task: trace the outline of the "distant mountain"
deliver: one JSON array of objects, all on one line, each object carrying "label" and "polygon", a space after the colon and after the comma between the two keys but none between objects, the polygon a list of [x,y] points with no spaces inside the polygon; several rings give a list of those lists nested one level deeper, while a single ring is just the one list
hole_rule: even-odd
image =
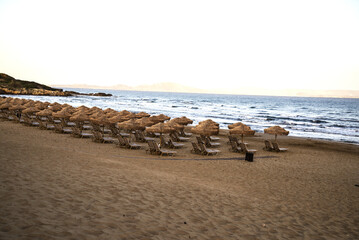
[{"label": "distant mountain", "polygon": [[215,89],[205,89],[195,88],[187,86],[180,84],[168,82],[147,85],[130,86],[121,84],[112,86],[108,86],[82,85],[57,85],[53,87],[70,88],[77,88],[100,89],[127,90],[136,91],[147,91],[170,92],[176,92],[199,93],[213,93],[224,94],[247,95],[254,95],[277,96],[287,96],[310,97],[322,97],[345,98],[359,98],[359,90],[314,90],[292,89],[279,89],[277,90],[261,88],[250,88],[246,87],[238,89],[227,89],[219,87]]},{"label": "distant mountain", "polygon": [[165,83],[160,83],[148,85],[142,85],[134,86],[134,87],[122,84],[120,84],[112,86],[106,86],[88,85],[84,84],[66,85],[56,85],[53,87],[70,88],[77,88],[98,89],[105,89],[122,90],[143,91],[149,91],[170,92],[182,92],[199,93],[203,93],[207,91],[198,88],[194,88],[179,84],[175,83],[167,82],[163,82]]}]

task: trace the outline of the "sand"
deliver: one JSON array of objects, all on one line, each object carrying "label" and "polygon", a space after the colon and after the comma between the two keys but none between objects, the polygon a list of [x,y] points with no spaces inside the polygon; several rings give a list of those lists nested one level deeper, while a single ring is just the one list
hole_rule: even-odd
[{"label": "sand", "polygon": [[174,157],[162,157],[146,154],[145,149],[137,150],[120,149],[113,144],[94,143],[89,139],[81,139],[0,119],[0,239],[359,239],[359,187],[355,186],[359,181],[359,146],[353,145],[290,137],[279,137],[280,147],[288,147],[289,151],[282,154],[263,151],[263,139],[274,137],[260,134],[256,137],[246,138],[250,148],[258,149],[253,163],[242,160],[245,155],[229,152],[225,133],[221,133],[221,154],[213,157],[204,157],[190,153],[189,144]]}]

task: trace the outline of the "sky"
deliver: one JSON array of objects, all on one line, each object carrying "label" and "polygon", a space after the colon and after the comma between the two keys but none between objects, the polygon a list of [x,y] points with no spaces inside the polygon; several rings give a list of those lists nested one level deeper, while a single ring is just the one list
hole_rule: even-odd
[{"label": "sky", "polygon": [[359,90],[359,1],[355,0],[245,1],[182,0],[178,1],[164,0],[102,1],[58,0],[0,0],[0,72],[6,73],[18,79],[29,80],[51,85],[86,84],[108,86],[119,84],[125,84],[131,86],[164,82],[173,82],[197,88],[208,89],[226,88],[231,89],[256,88],[277,89],[350,90]]}]

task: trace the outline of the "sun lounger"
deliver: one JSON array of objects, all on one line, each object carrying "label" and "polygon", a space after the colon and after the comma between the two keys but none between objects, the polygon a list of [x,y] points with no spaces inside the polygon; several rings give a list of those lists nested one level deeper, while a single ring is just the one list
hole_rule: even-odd
[{"label": "sun lounger", "polygon": [[94,135],[90,133],[87,133],[83,132],[80,128],[76,127],[72,127],[72,136],[80,138],[90,138]]},{"label": "sun lounger", "polygon": [[199,147],[197,143],[192,142],[192,147],[194,148],[190,151],[193,153],[198,154],[202,154],[202,152]]},{"label": "sun lounger", "polygon": [[192,135],[192,133],[188,133],[184,131],[184,129],[181,130],[180,129],[178,135],[181,137],[191,137]]},{"label": "sun lounger", "polygon": [[264,141],[265,145],[265,148],[264,146],[263,150],[268,151],[274,151],[275,150],[272,145],[270,141],[266,140]]},{"label": "sun lounger", "polygon": [[93,129],[92,134],[93,134],[92,139],[94,142],[105,143],[112,143],[116,140],[114,138],[103,136],[104,135],[100,132],[98,131],[94,131]]},{"label": "sun lounger", "polygon": [[205,145],[202,143],[198,143],[199,149],[200,149],[202,154],[205,155],[217,155],[220,151],[221,150],[213,149],[207,149]]},{"label": "sun lounger", "polygon": [[234,152],[240,153],[243,152],[242,148],[235,142],[234,141],[230,141],[231,146],[230,150]]},{"label": "sun lounger", "polygon": [[210,141],[218,141],[221,139],[219,137],[207,136],[201,135],[201,137],[204,141],[206,138],[209,138]]},{"label": "sun lounger", "polygon": [[253,154],[257,152],[257,150],[253,149],[248,149],[246,145],[247,144],[242,143],[241,142],[239,146],[241,147],[242,151],[242,152],[247,153],[253,153]]},{"label": "sun lounger", "polygon": [[180,137],[176,132],[172,132],[170,135],[171,139],[176,142],[182,142],[189,141],[190,138],[184,137]]},{"label": "sun lounger", "polygon": [[73,130],[70,128],[62,128],[64,127],[60,124],[54,124],[54,131],[57,133],[71,134]]},{"label": "sun lounger", "polygon": [[280,148],[277,142],[272,142],[273,147],[274,151],[281,152],[287,151],[289,149],[287,148]]},{"label": "sun lounger", "polygon": [[140,149],[142,146],[133,142],[129,142],[131,141],[127,138],[125,137],[123,137],[120,135],[118,135],[119,144],[117,145],[120,147],[122,147],[130,149]]},{"label": "sun lounger", "polygon": [[168,155],[172,156],[178,153],[175,151],[166,150],[160,149],[160,148],[156,142],[152,140],[151,140],[149,141],[148,142],[149,147],[149,151],[151,154],[164,155]]}]

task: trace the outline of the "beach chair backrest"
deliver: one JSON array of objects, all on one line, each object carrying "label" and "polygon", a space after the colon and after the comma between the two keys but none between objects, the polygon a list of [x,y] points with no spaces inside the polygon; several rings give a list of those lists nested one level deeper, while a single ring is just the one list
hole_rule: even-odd
[{"label": "beach chair backrest", "polygon": [[122,146],[124,146],[126,144],[123,137],[120,135],[117,136],[117,137],[119,141],[119,145]]},{"label": "beach chair backrest", "polygon": [[266,140],[264,141],[266,150],[274,150],[274,148],[273,148],[271,143],[269,142],[271,141]]},{"label": "beach chair backrest", "polygon": [[242,151],[247,152],[248,152],[247,146],[243,143],[239,143],[241,144],[239,145],[242,150]]},{"label": "beach chair backrest", "polygon": [[230,141],[231,146],[233,151],[238,151],[238,147],[239,147],[236,142],[232,141]]},{"label": "beach chair backrest", "polygon": [[197,144],[197,143],[192,142],[193,150],[195,153],[201,153],[201,151],[198,145]]},{"label": "beach chair backrest", "polygon": [[206,153],[207,151],[207,150],[203,142],[199,143],[198,144],[198,145],[200,149],[201,152]]},{"label": "beach chair backrest", "polygon": [[276,151],[280,151],[279,146],[277,142],[272,142],[273,149]]},{"label": "beach chair backrest", "polygon": [[201,137],[197,136],[196,137],[198,144],[201,144],[199,143],[203,144],[204,144],[204,143]]}]

